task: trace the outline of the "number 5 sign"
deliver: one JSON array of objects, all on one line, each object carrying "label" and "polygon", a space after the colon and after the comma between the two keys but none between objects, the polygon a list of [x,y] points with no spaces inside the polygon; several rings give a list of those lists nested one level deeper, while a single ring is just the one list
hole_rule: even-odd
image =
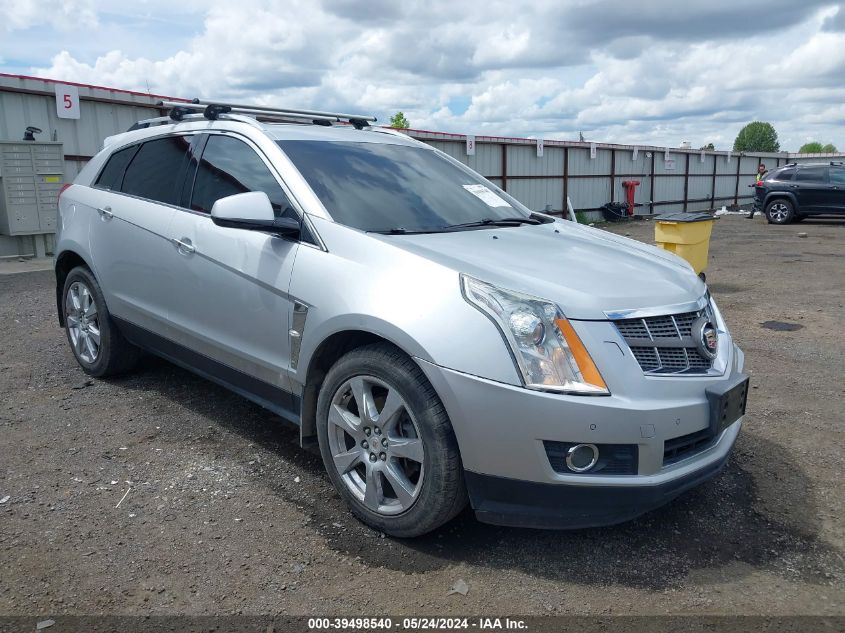
[{"label": "number 5 sign", "polygon": [[58,118],[76,119],[80,119],[80,105],[78,91],[78,87],[64,84],[57,84],[55,87],[57,114]]}]

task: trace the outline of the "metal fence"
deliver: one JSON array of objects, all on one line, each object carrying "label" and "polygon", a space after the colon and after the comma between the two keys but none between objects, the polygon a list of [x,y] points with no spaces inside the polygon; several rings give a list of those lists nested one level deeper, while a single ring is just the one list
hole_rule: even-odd
[{"label": "metal fence", "polygon": [[748,204],[754,194],[748,186],[754,183],[758,165],[762,162],[770,170],[789,162],[843,159],[845,154],[795,156],[785,153],[743,153],[648,146],[637,146],[546,140],[543,144],[542,156],[538,156],[537,140],[499,137],[475,137],[475,155],[467,154],[467,138],[462,135],[410,130],[409,135],[441,150],[471,167],[534,210],[550,209],[552,213],[561,213],[566,207],[567,195],[576,211],[598,212],[605,203],[625,200],[624,181],[639,181],[635,191],[636,214],[652,214],[673,211],[693,211]]},{"label": "metal fence", "polygon": [[[475,155],[467,154],[467,137],[463,135],[407,129],[408,134],[449,154],[485,176],[532,209],[562,213],[568,196],[576,210],[595,215],[606,202],[624,201],[623,181],[638,180],[635,198],[638,214],[649,214],[683,210],[692,211],[748,203],[758,163],[763,162],[771,169],[789,162],[843,159],[845,155],[811,155],[711,152],[687,149],[546,140],[543,145],[543,155],[538,157],[537,140],[505,137],[475,137]],[[165,112],[155,105],[163,97],[143,93],[78,84],[81,115],[79,120],[57,118],[55,95],[56,81],[0,73],[0,140],[20,140],[26,126],[33,125],[44,130],[38,139],[61,141],[64,146],[66,180],[70,181],[100,148],[105,137],[127,130],[135,121]],[[51,236],[0,236],[0,258],[51,250]],[[41,247],[36,249],[36,240],[43,240]]]}]

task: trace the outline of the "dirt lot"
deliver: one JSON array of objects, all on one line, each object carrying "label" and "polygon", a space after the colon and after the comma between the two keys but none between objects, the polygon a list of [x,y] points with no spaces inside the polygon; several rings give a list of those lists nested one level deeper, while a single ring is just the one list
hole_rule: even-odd
[{"label": "dirt lot", "polygon": [[[845,614],[845,508],[843,504],[845,369],[845,221],[814,220],[782,228],[730,215],[717,221],[711,252],[710,287],[747,357],[754,384],[745,426],[725,474],[658,511],[623,526],[574,532],[548,532],[499,528],[478,524],[469,512],[428,538],[400,542],[369,531],[350,517],[330,487],[319,459],[296,447],[296,432],[255,405],[166,363],[149,358],[136,375],[118,380],[88,381],[74,361],[54,314],[53,274],[41,271],[0,277],[0,501],[0,572],[0,614],[287,614],[378,615],[471,613],[558,614],[655,614],[672,613]],[[648,242],[654,228],[650,221],[612,228]],[[799,328],[785,332],[762,327],[768,320],[795,324]],[[468,595],[446,594],[459,578],[469,585]]]}]

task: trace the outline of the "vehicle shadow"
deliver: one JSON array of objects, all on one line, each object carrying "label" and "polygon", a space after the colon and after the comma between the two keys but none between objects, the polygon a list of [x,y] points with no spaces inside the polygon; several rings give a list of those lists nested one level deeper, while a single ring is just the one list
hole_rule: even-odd
[{"label": "vehicle shadow", "polygon": [[[791,579],[826,585],[843,574],[841,553],[819,539],[820,520],[812,482],[784,448],[755,434],[743,432],[724,473],[662,508],[622,525],[573,531],[549,531],[495,527],[478,522],[470,509],[440,529],[421,538],[404,540],[385,538],[356,521],[331,487],[320,457],[297,447],[298,430],[250,402],[192,374],[158,359],[147,359],[135,377],[114,381],[122,387],[154,393],[176,402],[198,416],[198,426],[214,425],[239,435],[261,450],[263,469],[254,473],[254,484],[266,487],[268,495],[295,505],[311,517],[310,523],[333,550],[352,556],[373,567],[383,567],[412,574],[461,563],[490,568],[515,569],[534,576],[592,585],[618,584],[654,590],[680,585],[692,571],[711,570],[724,580],[764,570]],[[296,466],[303,482],[294,486],[289,479],[273,478],[272,471],[279,465]],[[221,448],[211,440],[200,445],[211,454],[219,454]]]},{"label": "vehicle shadow", "polygon": [[811,225],[828,226],[834,226],[845,227],[845,216],[841,215],[821,216],[812,216],[808,216],[804,218],[798,223],[791,226]]}]

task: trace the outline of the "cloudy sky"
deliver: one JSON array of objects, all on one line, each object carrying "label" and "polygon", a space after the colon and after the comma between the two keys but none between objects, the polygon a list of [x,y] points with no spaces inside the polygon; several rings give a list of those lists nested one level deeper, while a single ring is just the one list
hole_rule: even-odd
[{"label": "cloudy sky", "polygon": [[0,70],[185,97],[197,96],[293,106],[373,112],[382,120],[402,109],[415,128],[466,133],[574,139],[581,131],[588,140],[675,146],[687,140],[697,147],[712,141],[719,149],[729,149],[740,126],[754,119],[773,122],[785,149],[793,151],[809,139],[845,146],[845,3],[825,0],[551,0],[367,0],[21,0],[0,0]]}]

